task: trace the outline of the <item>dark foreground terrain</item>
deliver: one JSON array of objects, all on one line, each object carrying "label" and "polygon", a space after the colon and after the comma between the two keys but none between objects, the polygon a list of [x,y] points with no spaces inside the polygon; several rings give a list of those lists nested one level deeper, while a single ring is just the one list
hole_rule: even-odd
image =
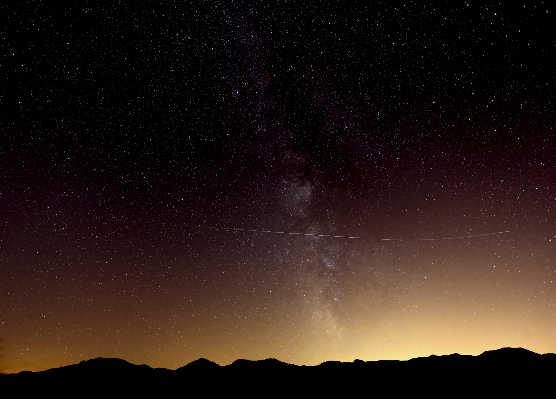
[{"label": "dark foreground terrain", "polygon": [[264,396],[287,395],[293,396],[308,395],[352,394],[363,397],[421,393],[437,396],[451,396],[464,393],[472,395],[534,393],[553,396],[556,371],[556,354],[540,355],[524,349],[504,348],[498,350],[485,352],[478,356],[454,355],[412,359],[408,361],[380,361],[366,362],[357,360],[351,363],[326,362],[316,366],[297,366],[270,359],[258,361],[238,360],[227,366],[222,367],[205,359],[200,359],[176,370],[154,369],[144,365],[133,365],[123,360],[98,358],[59,368],[38,372],[25,372],[0,376],[0,397],[20,397],[41,396],[51,393],[64,396],[139,397],[156,397],[162,395],[180,397],[221,394],[235,394]]}]

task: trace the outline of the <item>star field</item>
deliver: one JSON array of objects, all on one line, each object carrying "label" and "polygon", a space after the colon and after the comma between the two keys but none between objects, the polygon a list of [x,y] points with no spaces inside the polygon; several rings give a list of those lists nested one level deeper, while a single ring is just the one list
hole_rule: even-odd
[{"label": "star field", "polygon": [[133,363],[174,369],[202,357],[226,365],[237,359],[273,358],[297,364],[317,364],[326,360],[399,359],[452,353],[473,354],[506,346],[523,347],[541,353],[556,352],[556,202],[555,11],[549,2],[458,2],[444,6],[419,2],[350,2],[244,1],[82,2],[61,6],[30,0],[0,7],[0,371],[42,370],[96,357],[120,357]]}]

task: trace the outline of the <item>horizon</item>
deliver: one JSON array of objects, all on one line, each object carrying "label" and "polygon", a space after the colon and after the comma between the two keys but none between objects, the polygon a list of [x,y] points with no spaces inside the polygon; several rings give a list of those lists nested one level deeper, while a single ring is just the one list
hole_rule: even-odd
[{"label": "horizon", "polygon": [[242,0],[230,2],[123,2],[70,3],[12,2],[2,7],[2,63],[0,102],[0,370],[41,370],[98,357],[122,358],[132,363],[174,369],[202,357],[223,365],[238,359],[275,358],[291,364],[317,364],[327,361],[406,359],[454,353],[476,354],[502,347],[523,347],[538,353],[556,353],[556,30],[554,5],[543,2],[434,3],[273,1],[256,4]]},{"label": "horizon", "polygon": [[285,362],[279,359],[274,358],[254,359],[247,359],[239,358],[227,364],[220,364],[205,358],[199,358],[185,364],[174,369],[170,369],[163,367],[153,367],[144,363],[134,363],[127,360],[116,357],[106,358],[108,357],[99,357],[87,359],[84,359],[76,363],[67,364],[42,370],[22,370],[12,372],[8,371],[2,374],[16,374],[20,372],[38,372],[66,367],[69,366],[75,366],[84,363],[97,360],[120,360],[125,362],[134,366],[147,366],[153,369],[160,368],[173,371],[199,361],[207,361],[220,367],[227,367],[238,361],[256,362],[274,360],[281,363],[301,367],[315,367],[328,362],[338,363],[371,362],[386,362],[390,361],[401,362],[405,362],[418,359],[439,357],[452,356],[456,355],[461,356],[479,357],[481,355],[488,352],[498,352],[502,350],[523,350],[538,355],[556,355],[555,353],[548,352],[546,353],[538,353],[522,347],[502,347],[496,349],[488,350],[475,355],[471,354],[453,353],[438,355],[432,354],[428,356],[415,357],[406,359],[389,359],[367,360],[359,359],[357,358],[350,361],[343,361],[331,359],[315,364],[297,364]]}]

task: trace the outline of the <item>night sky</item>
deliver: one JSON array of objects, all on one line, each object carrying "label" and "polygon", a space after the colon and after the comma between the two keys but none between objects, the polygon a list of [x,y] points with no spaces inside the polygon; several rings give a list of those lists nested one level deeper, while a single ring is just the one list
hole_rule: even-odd
[{"label": "night sky", "polygon": [[96,357],[120,357],[133,363],[175,369],[203,356],[224,366],[238,359],[273,359],[312,366],[324,361],[398,359],[454,353],[475,354],[502,347],[524,347],[539,353],[556,352],[556,10],[550,2],[453,2],[440,6],[426,2],[366,1],[95,1],[74,2],[10,1],[0,6],[0,347],[0,371],[42,370]]}]

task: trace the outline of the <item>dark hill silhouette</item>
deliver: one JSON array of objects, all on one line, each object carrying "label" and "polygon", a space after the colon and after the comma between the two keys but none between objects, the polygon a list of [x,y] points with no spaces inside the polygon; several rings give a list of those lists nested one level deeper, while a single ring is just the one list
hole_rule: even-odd
[{"label": "dark hill silhouette", "polygon": [[556,372],[556,354],[540,355],[522,348],[503,348],[473,356],[456,354],[412,359],[408,361],[356,361],[348,363],[328,361],[316,366],[297,366],[270,359],[252,361],[239,359],[224,367],[205,359],[199,359],[174,371],[166,369],[154,369],[146,365],[135,365],[123,360],[98,358],[71,365],[39,372],[25,372],[0,376],[0,392],[10,393],[12,397],[27,397],[49,393],[77,396],[100,395],[104,397],[150,397],[163,395],[182,396],[195,395],[236,394],[264,396],[277,394],[293,396],[325,394],[354,394],[367,396],[423,393],[443,396],[463,393],[476,395],[491,394],[544,393],[551,389],[553,377]]},{"label": "dark hill silhouette", "polygon": [[538,354],[532,351],[522,348],[512,348],[506,347],[496,350],[486,351],[479,355],[482,359],[491,359],[495,361],[499,360],[505,357],[509,361],[532,361],[537,358]]},{"label": "dark hill silhouette", "polygon": [[216,372],[222,368],[216,363],[204,358],[199,359],[194,361],[188,364],[177,369],[176,371],[183,373],[184,372],[191,372],[195,373],[202,372]]}]

